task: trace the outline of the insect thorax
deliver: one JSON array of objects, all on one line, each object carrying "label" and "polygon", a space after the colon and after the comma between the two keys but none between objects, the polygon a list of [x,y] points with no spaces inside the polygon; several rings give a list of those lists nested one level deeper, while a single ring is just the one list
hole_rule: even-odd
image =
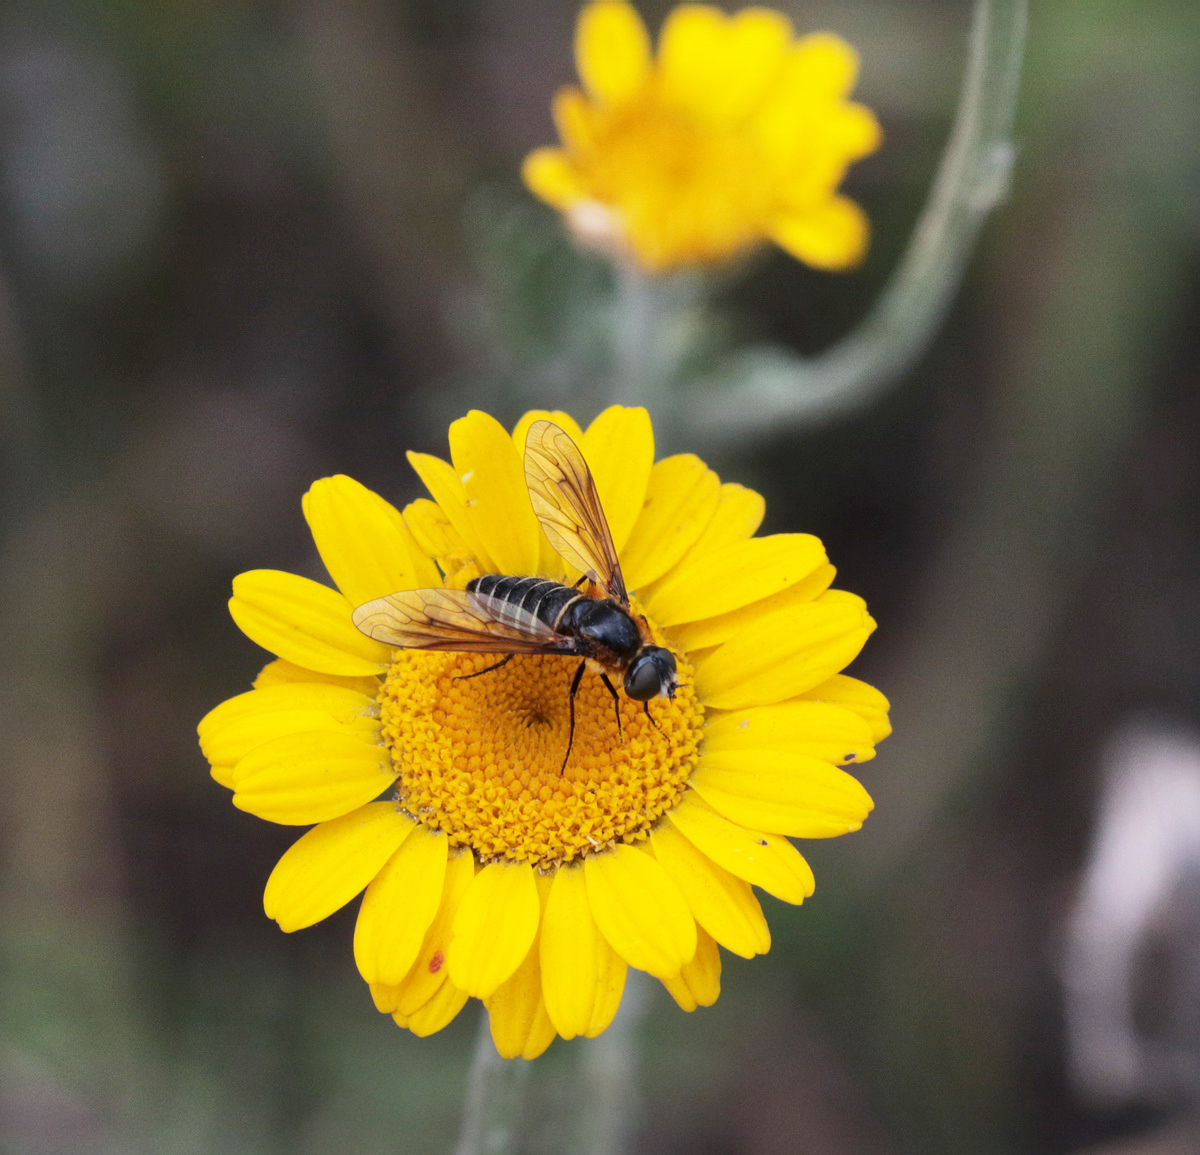
[{"label": "insect thorax", "polygon": [[642,647],[643,642],[636,623],[627,611],[612,601],[587,598],[583,598],[568,608],[563,617],[561,628],[570,632],[580,639],[595,646],[600,652],[610,654],[619,668],[623,668]]}]

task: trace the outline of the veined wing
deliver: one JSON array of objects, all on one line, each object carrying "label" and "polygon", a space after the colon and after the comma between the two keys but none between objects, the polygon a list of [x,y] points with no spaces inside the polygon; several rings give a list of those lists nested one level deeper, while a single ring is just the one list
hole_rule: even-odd
[{"label": "veined wing", "polygon": [[593,477],[578,447],[566,432],[549,420],[538,420],[531,425],[527,437],[524,462],[526,482],[535,514],[555,551],[569,564],[584,573],[612,599],[623,605],[628,605],[628,598],[616,551]]},{"label": "veined wing", "polygon": [[399,592],[370,601],[354,610],[352,619],[357,628],[373,639],[395,647],[442,651],[521,654],[571,652],[574,639],[557,633],[535,616],[496,598],[462,590],[427,588]]}]

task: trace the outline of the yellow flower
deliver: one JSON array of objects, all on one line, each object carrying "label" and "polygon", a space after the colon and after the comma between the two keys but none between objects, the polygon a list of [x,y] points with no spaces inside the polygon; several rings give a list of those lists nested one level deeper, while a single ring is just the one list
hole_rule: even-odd
[{"label": "yellow flower", "polygon": [[[441,1029],[473,995],[486,1003],[497,1048],[504,1057],[535,1057],[554,1039],[602,1033],[617,1010],[629,965],[647,971],[688,1011],[717,999],[720,971],[718,944],[745,958],[767,951],[770,933],[752,886],[793,904],[813,893],[812,873],[788,837],[829,837],[858,829],[872,806],[862,786],[836,764],[865,761],[888,731],[887,702],[875,689],[841,674],[875,626],[859,597],[828,589],[835,574],[818,539],[801,533],[754,537],[765,507],[759,494],[720,479],[692,454],[654,460],[653,432],[645,409],[612,407],[583,431],[567,414],[527,413],[512,433],[478,410],[450,426],[451,462],[416,453],[408,457],[435,500],[416,499],[401,512],[345,475],[317,480],[302,503],[319,552],[337,589],[288,573],[258,569],[235,578],[231,614],[248,637],[276,655],[249,691],[218,705],[199,725],[201,747],[237,807],[277,823],[313,826],[281,858],[266,886],[264,909],[286,932],[312,925],[365,891],[354,934],[354,956],[378,1008],[421,1036]],[[676,655],[679,686],[647,704],[609,695],[597,673],[588,671],[578,690],[573,746],[566,766],[569,686],[579,661],[559,655],[524,654],[479,677],[496,655],[389,648],[355,629],[354,608],[397,591],[442,586],[458,591],[480,574],[540,575],[570,584],[578,577],[551,546],[532,508],[522,458],[528,429],[547,416],[573,437],[591,469],[632,599],[653,638]]]},{"label": "yellow flower", "polygon": [[600,249],[628,255],[650,272],[726,260],[769,239],[804,262],[821,269],[841,269],[857,264],[867,249],[868,221],[858,205],[836,192],[850,163],[875,151],[882,136],[871,110],[846,100],[856,81],[858,61],[853,48],[836,36],[821,32],[796,39],[788,18],[767,8],[748,8],[730,17],[709,5],[683,4],[671,11],[661,32],[657,59],[652,59],[647,31],[632,6],[622,0],[594,0],[581,11],[576,36],[576,65],[585,90],[569,87],[556,94],[553,110],[563,148],[539,148],[526,158],[522,175],[533,193],[565,214],[578,237]]}]

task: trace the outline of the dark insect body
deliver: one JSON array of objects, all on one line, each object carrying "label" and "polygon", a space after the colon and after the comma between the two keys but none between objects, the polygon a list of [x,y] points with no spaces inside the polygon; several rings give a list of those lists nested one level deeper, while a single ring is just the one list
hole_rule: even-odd
[{"label": "dark insect body", "polygon": [[[675,657],[669,649],[653,644],[643,620],[632,615],[619,563],[592,475],[574,442],[561,428],[545,420],[533,423],[527,436],[525,462],[526,481],[534,511],[550,542],[565,562],[584,573],[576,587],[539,577],[490,574],[471,580],[463,591],[437,588],[404,591],[371,601],[356,609],[352,620],[368,636],[400,648],[505,654],[500,661],[464,678],[478,677],[501,667],[518,654],[538,653],[582,657],[569,690],[570,722],[568,743],[560,774],[569,760],[575,730],[575,699],[586,667],[593,662],[616,705],[618,729],[620,725],[619,695],[608,674],[620,674],[626,696],[641,702],[650,721],[649,701],[660,694],[673,698],[677,682]],[[596,597],[577,588],[585,582],[600,592]]]}]

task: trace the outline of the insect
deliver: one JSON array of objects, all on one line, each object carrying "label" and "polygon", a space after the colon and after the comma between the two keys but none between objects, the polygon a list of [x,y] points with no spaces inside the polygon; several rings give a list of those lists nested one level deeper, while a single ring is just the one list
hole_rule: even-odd
[{"label": "insect", "polygon": [[[649,701],[658,696],[673,697],[678,683],[675,657],[670,650],[652,643],[645,620],[633,614],[608,523],[591,473],[578,447],[566,432],[549,420],[534,421],[527,435],[524,462],[526,484],[536,517],[556,553],[583,576],[575,587],[540,577],[487,574],[471,580],[463,590],[432,588],[403,591],[369,601],[354,611],[353,622],[366,636],[395,647],[439,651],[471,652],[507,655],[498,662],[464,678],[477,677],[502,667],[519,654],[557,654],[582,658],[569,689],[569,736],[560,774],[569,760],[575,729],[575,699],[585,670],[591,665],[613,698],[620,732],[620,700],[609,674],[621,675],[626,696],[643,704],[648,718],[657,726],[649,710]],[[578,587],[588,582],[588,593]]]}]

